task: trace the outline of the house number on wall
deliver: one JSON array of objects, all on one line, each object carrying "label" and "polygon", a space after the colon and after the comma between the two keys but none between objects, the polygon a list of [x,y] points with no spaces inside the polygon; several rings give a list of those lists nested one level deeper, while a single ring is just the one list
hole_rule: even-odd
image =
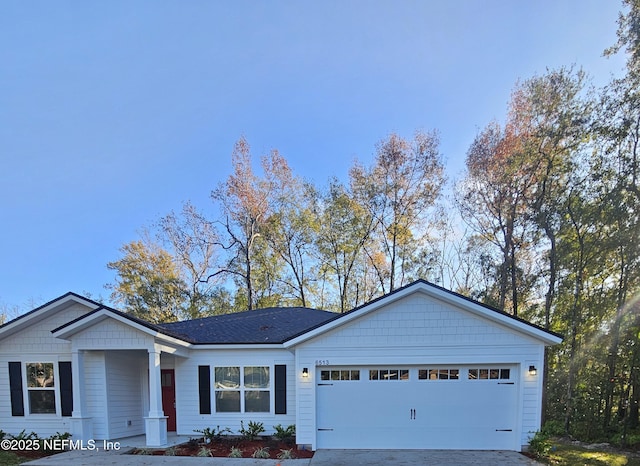
[{"label": "house number on wall", "polygon": [[330,360],[316,360],[315,363],[316,366],[326,366],[330,364],[329,361]]}]

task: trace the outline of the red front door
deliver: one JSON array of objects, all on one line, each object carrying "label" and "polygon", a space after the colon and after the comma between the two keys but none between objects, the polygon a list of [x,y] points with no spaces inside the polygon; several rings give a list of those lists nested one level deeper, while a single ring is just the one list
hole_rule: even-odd
[{"label": "red front door", "polygon": [[176,420],[175,397],[175,373],[173,369],[163,370],[161,372],[162,400],[162,405],[165,416],[168,416],[167,423],[167,430],[174,432],[176,431]]}]

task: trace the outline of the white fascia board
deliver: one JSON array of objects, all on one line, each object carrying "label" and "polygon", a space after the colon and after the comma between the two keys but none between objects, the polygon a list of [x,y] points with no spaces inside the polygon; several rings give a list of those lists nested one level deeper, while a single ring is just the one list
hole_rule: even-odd
[{"label": "white fascia board", "polygon": [[164,341],[172,345],[188,348],[192,346],[191,343],[179,339],[156,331],[131,320],[125,318],[104,308],[92,315],[67,326],[53,333],[55,337],[68,340],[75,334],[104,320],[110,318],[151,336],[158,340]]},{"label": "white fascia board", "polygon": [[37,322],[45,318],[48,314],[57,312],[57,310],[66,308],[72,303],[78,303],[86,306],[92,310],[96,309],[100,306],[91,301],[86,300],[79,296],[69,293],[44,305],[40,308],[18,317],[4,324],[0,329],[0,339],[4,338],[17,332],[28,326],[33,322]]}]

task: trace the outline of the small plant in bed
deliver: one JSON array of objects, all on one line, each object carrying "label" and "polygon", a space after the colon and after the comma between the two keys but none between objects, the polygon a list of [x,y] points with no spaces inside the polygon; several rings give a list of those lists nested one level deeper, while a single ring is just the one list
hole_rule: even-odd
[{"label": "small plant in bed", "polygon": [[275,438],[290,445],[294,442],[296,431],[295,424],[284,427],[280,424],[273,426],[275,432],[273,435]]},{"label": "small plant in bed", "polygon": [[244,427],[244,423],[245,422],[241,421],[241,427],[239,431],[243,438],[243,439],[251,441],[255,440],[259,435],[265,432],[264,425],[262,422],[249,421],[246,428]]}]

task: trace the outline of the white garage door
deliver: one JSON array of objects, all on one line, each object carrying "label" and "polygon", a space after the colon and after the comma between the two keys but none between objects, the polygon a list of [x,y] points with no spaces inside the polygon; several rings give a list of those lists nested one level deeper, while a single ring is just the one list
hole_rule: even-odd
[{"label": "white garage door", "polygon": [[513,450],[519,447],[516,441],[517,403],[518,384],[516,367],[507,365],[463,366],[446,366],[404,367],[319,367],[317,373],[317,448],[367,448],[500,449]]}]

